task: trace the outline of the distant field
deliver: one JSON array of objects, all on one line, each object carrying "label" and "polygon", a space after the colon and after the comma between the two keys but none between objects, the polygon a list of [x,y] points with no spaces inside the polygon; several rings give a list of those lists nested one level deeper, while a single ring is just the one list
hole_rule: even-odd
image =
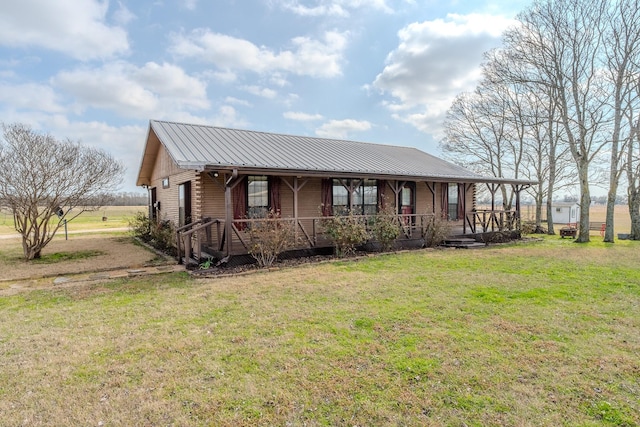
[{"label": "distant field", "polygon": [[[85,212],[76,218],[68,222],[67,227],[69,232],[75,231],[92,230],[97,230],[128,227],[128,221],[138,212],[147,210],[147,206],[109,206],[93,212]],[[0,235],[13,234],[15,233],[13,218],[11,212],[4,210],[0,212]],[[62,233],[65,230],[61,228]]]},{"label": "distant field", "polygon": [[[616,233],[629,233],[631,221],[630,220],[628,206],[626,205],[616,205],[614,213],[614,229]],[[590,207],[590,222],[605,222],[606,214],[606,205],[599,205]],[[535,207],[527,205],[522,207],[522,217],[524,220],[533,221],[535,218]],[[558,226],[562,226],[566,224],[558,224]],[[595,230],[593,233],[599,234]]]},{"label": "distant field", "polygon": [[[95,230],[126,227],[128,226],[128,220],[134,216],[137,212],[146,211],[147,206],[109,206],[94,212],[86,212],[68,223],[68,231]],[[617,205],[615,211],[615,229],[616,233],[625,233],[629,231],[630,227],[630,220],[627,205]],[[5,210],[0,210],[0,235],[15,233],[12,216],[11,213]],[[605,221],[606,211],[606,206],[593,206],[590,212],[590,221]],[[535,210],[533,206],[523,206],[522,211],[523,220],[534,220]],[[102,221],[104,216],[107,221]]]}]

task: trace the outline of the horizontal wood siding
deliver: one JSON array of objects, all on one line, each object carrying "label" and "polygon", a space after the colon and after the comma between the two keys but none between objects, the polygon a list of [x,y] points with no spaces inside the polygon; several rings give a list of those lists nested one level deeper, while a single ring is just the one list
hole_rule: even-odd
[{"label": "horizontal wood siding", "polygon": [[[192,181],[192,216],[196,217],[200,212],[200,182],[195,171],[190,170],[179,169],[168,155],[164,147],[161,147],[157,157],[153,170],[150,187],[155,187],[157,199],[160,203],[159,220],[163,221],[167,220],[171,221],[174,225],[178,224],[178,185],[188,181]],[[163,179],[169,177],[169,188],[163,188]]]},{"label": "horizontal wood siding", "polygon": [[416,182],[416,214],[424,214],[429,213],[430,215],[433,211],[433,200],[431,191],[429,190],[424,182]]},{"label": "horizontal wood siding", "polygon": [[224,186],[225,181],[222,175],[214,178],[209,176],[205,173],[201,173],[202,191],[203,193],[201,197],[202,209],[202,216],[217,219],[225,219],[225,201]]}]

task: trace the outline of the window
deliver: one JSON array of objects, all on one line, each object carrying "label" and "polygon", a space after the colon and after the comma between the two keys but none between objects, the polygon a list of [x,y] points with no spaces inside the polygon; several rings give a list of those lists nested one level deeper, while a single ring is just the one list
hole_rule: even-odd
[{"label": "window", "polygon": [[165,177],[163,178],[162,179],[162,187],[166,189],[167,188],[169,188],[169,177]]},{"label": "window", "polygon": [[448,218],[451,220],[458,220],[458,197],[459,199],[458,190],[458,184],[454,183],[449,183],[448,188]]},{"label": "window", "polygon": [[377,181],[373,179],[358,180],[360,184],[353,189],[353,194],[346,188],[357,181],[333,179],[332,201],[333,211],[334,214],[343,214],[348,212],[351,203],[354,214],[359,215],[363,214],[368,215],[372,215],[377,212],[378,204],[378,196]]},{"label": "window", "polygon": [[267,176],[248,176],[247,181],[247,214],[248,218],[263,218],[268,215],[269,205],[269,182]]},{"label": "window", "polygon": [[378,208],[378,193],[377,181],[372,179],[368,179],[363,181],[361,188],[362,188],[363,194],[362,208],[365,215],[376,215]]},{"label": "window", "polygon": [[349,193],[347,189],[343,186],[340,180],[334,179],[333,184],[332,200],[333,212],[335,214],[343,214],[347,212],[349,208]]}]

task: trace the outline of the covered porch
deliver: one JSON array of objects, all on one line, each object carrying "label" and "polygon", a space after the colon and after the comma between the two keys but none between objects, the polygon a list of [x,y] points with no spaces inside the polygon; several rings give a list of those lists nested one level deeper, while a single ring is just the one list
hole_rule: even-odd
[{"label": "covered porch", "polygon": [[[516,196],[515,208],[510,210],[496,209],[495,196],[498,183],[459,182],[455,183],[401,179],[390,179],[384,176],[383,187],[389,190],[390,202],[394,208],[394,221],[398,228],[399,234],[395,248],[417,248],[425,246],[425,240],[438,220],[446,221],[450,236],[462,236],[474,238],[484,233],[520,230],[520,192],[527,186],[520,183],[510,183]],[[251,246],[251,235],[249,230],[261,221],[273,221],[292,228],[295,233],[295,247],[291,250],[302,255],[311,254],[333,248],[334,242],[327,234],[324,225],[333,215],[323,209],[324,203],[319,204],[318,215],[312,216],[303,215],[300,211],[309,213],[308,207],[301,206],[301,200],[305,200],[304,189],[313,186],[314,177],[280,176],[281,184],[291,192],[291,203],[286,208],[278,209],[279,217],[270,219],[238,217],[234,209],[234,188],[247,177],[234,171],[222,174],[217,171],[206,175],[224,195],[224,216],[204,216],[198,220],[177,228],[176,235],[177,256],[179,261],[198,263],[208,259],[227,260],[234,256],[247,255]],[[477,185],[487,185],[492,197],[491,209],[475,209],[475,194]],[[353,179],[341,178],[333,180],[338,181],[349,195],[353,195],[364,178]],[[367,214],[351,215],[369,230],[377,213]],[[415,194],[426,195],[430,202],[423,201],[421,208],[431,212],[417,213]],[[449,186],[457,188],[459,197],[455,205],[447,200]],[[348,211],[354,212],[353,197],[349,197]],[[364,247],[375,247],[375,240],[371,239],[364,243]],[[413,195],[407,196],[406,188],[413,189]],[[408,205],[402,199],[413,196]],[[322,201],[326,202],[326,196],[322,196]],[[380,186],[376,196],[380,196]],[[376,197],[379,202],[383,199]]]}]

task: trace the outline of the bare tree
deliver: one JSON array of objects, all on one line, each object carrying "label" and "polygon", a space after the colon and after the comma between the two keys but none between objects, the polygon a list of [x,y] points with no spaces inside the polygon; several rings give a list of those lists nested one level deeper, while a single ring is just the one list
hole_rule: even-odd
[{"label": "bare tree", "polygon": [[[635,240],[640,240],[640,118],[638,114],[634,115],[635,111],[631,110],[628,113],[628,120],[631,130],[631,134],[627,146],[627,157],[625,166],[628,188],[627,188],[629,212],[631,221],[630,239]],[[640,76],[637,79],[637,91],[640,91]]]},{"label": "bare tree", "polygon": [[107,153],[101,150],[80,145],[69,140],[61,141],[47,134],[39,134],[23,124],[3,125],[4,143],[0,144],[0,206],[7,207],[13,212],[16,229],[22,236],[23,256],[28,260],[40,258],[42,249],[51,241],[64,221],[73,219],[84,211],[95,210],[103,206],[120,182],[124,171],[124,166]]},{"label": "bare tree", "polygon": [[[447,158],[455,162],[482,174],[498,177],[513,177],[512,165],[516,165],[511,156],[512,152],[508,145],[507,124],[502,115],[506,113],[504,108],[500,108],[499,99],[491,97],[491,91],[486,87],[479,86],[473,93],[464,93],[459,95],[448,110],[446,119],[444,123],[445,137],[441,142],[441,147]],[[509,209],[512,203],[513,194],[507,186],[501,184],[499,188],[502,197],[503,209]]]},{"label": "bare tree", "polygon": [[[524,177],[539,183],[528,190],[533,195],[536,202],[536,225],[541,228],[543,199],[547,196],[551,197],[557,178],[563,179],[567,163],[567,149],[559,148],[559,126],[554,116],[555,98],[537,86],[511,76],[523,74],[517,70],[518,65],[504,60],[507,56],[503,50],[493,50],[486,54],[487,61],[483,66],[483,79],[474,92],[458,96],[448,111],[445,123],[445,138],[441,143],[442,149],[449,158],[482,173],[517,179]],[[507,196],[507,189],[501,186],[504,208],[509,209],[513,193]],[[551,214],[548,218],[552,225]]]},{"label": "bare tree", "polygon": [[[634,109],[638,110],[638,94],[636,81],[640,72],[640,67],[636,59],[640,56],[640,13],[638,0],[618,0],[608,11],[608,21],[610,25],[604,42],[606,61],[604,69],[610,88],[611,97],[610,106],[612,114],[612,129],[610,147],[609,189],[608,193],[606,222],[604,242],[614,242],[614,209],[620,177],[625,170],[623,163],[627,153],[626,144],[631,144],[632,126],[625,126],[634,122],[626,120]],[[627,161],[634,161],[630,156]]]},{"label": "bare tree", "polygon": [[576,166],[580,190],[580,227],[576,242],[589,242],[589,216],[590,198],[589,175],[592,162],[609,141],[603,134],[606,117],[606,93],[600,72],[603,40],[605,33],[607,2],[592,2],[588,0],[549,0],[535,3],[518,16],[520,25],[505,33],[505,41],[512,60],[524,65],[529,74],[519,77],[536,84],[547,86],[556,94],[559,121],[564,129],[564,135]]}]

